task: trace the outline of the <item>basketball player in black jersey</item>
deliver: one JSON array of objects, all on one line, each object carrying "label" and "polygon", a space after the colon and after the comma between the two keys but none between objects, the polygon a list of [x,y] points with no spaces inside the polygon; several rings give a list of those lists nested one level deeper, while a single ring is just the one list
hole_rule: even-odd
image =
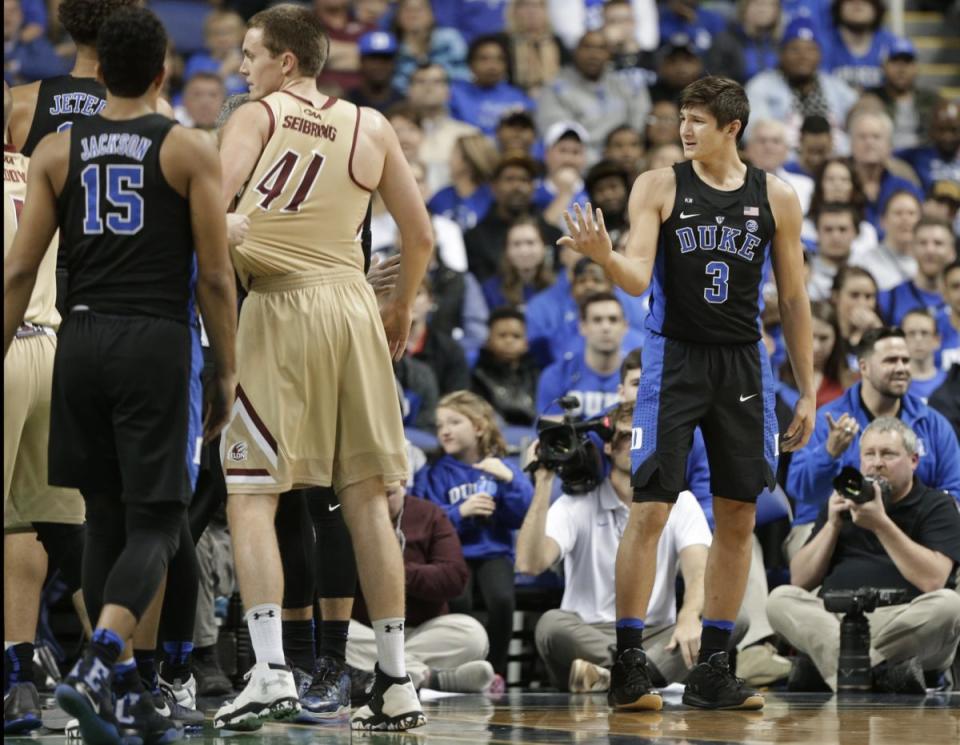
[{"label": "basketball player in black jersey", "polygon": [[[226,223],[219,205],[220,177],[218,155],[204,134],[185,129],[155,112],[167,40],[160,21],[148,10],[126,7],[106,20],[97,39],[100,71],[109,92],[102,113],[75,122],[71,130],[49,136],[34,151],[21,227],[4,265],[4,347],[5,353],[26,307],[41,256],[58,227],[67,248],[69,313],[63,324],[54,367],[50,446],[50,483],[80,488],[86,502],[88,535],[83,568],[83,591],[91,617],[98,619],[90,648],[57,691],[58,703],[79,719],[82,737],[95,744],[116,745],[128,735],[148,743],[175,740],[182,731],[157,714],[125,646],[157,588],[177,544],[193,489],[200,443],[220,431],[228,418],[236,383],[234,349],[236,306],[234,277],[226,246]],[[196,300],[203,311],[216,360],[216,379],[201,423]],[[116,682],[116,711],[110,699],[111,682]]]},{"label": "basketball player in black jersey", "polygon": [[[681,95],[681,137],[687,161],[640,175],[628,201],[631,229],[624,256],[613,252],[600,210],[565,215],[571,235],[560,241],[600,263],[617,286],[638,297],[652,284],[641,384],[633,428],[634,502],[618,554],[616,571],[617,651],[608,700],[617,709],[661,709],[663,699],[653,690],[642,644],[643,623],[655,579],[657,543],[672,506],[684,484],[685,465],[695,426],[701,426],[708,450],[716,527],[705,576],[706,589],[698,663],[687,677],[683,703],[702,708],[762,708],[764,699],[733,676],[725,653],[744,592],[750,560],[756,498],[764,488],[773,488],[777,454],[802,448],[810,436],[815,409],[810,312],[804,285],[800,233],[802,213],[794,191],[776,177],[741,162],[736,147],[750,114],[743,87],[727,78],[707,77],[690,84]],[[759,330],[759,296],[769,244],[785,338],[801,396],[792,422],[779,440],[774,413],[773,379]]]}]

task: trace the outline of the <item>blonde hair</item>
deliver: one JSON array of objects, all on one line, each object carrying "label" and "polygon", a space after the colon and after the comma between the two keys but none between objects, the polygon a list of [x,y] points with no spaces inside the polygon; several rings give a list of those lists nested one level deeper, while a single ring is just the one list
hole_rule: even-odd
[{"label": "blonde hair", "polygon": [[480,433],[478,439],[478,451],[482,458],[490,456],[501,457],[507,454],[507,444],[496,422],[496,414],[492,406],[486,400],[471,392],[463,390],[453,392],[441,398],[436,409],[445,408],[450,409],[467,418]]},{"label": "blonde hair", "polygon": [[471,172],[471,176],[476,185],[488,183],[491,179],[500,157],[495,145],[485,135],[479,134],[463,135],[457,139],[456,144],[464,160]]}]

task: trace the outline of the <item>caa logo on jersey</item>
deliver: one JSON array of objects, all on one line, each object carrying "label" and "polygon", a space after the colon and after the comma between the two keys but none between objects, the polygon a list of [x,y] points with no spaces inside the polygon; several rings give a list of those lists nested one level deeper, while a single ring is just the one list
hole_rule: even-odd
[{"label": "caa logo on jersey", "polygon": [[756,232],[759,226],[757,221],[752,219],[746,221],[745,225],[746,229],[750,232]]},{"label": "caa logo on jersey", "polygon": [[243,461],[247,459],[248,453],[248,446],[246,442],[242,441],[235,443],[231,447],[228,456],[231,461]]}]

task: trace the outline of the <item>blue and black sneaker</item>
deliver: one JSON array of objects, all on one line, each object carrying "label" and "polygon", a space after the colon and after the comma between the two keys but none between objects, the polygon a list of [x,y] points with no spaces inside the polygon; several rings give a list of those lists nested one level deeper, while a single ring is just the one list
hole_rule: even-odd
[{"label": "blue and black sneaker", "polygon": [[42,726],[41,707],[38,692],[33,682],[15,682],[10,684],[4,695],[4,735],[18,735],[27,733]]},{"label": "blue and black sneaker", "polygon": [[302,710],[295,721],[318,723],[341,719],[349,715],[351,704],[351,676],[345,664],[328,655],[318,659],[309,688],[300,698]]},{"label": "blue and black sneaker", "polygon": [[121,745],[121,740],[113,709],[113,701],[111,691],[111,668],[89,649],[76,664],[65,680],[55,688],[55,697],[60,707],[70,715],[78,720],[79,729],[82,739],[89,745]]},{"label": "blue and black sneaker", "polygon": [[179,722],[162,715],[156,708],[153,694],[143,690],[134,690],[117,697],[115,712],[116,720],[123,745],[165,745],[181,739],[184,735],[184,726]]}]

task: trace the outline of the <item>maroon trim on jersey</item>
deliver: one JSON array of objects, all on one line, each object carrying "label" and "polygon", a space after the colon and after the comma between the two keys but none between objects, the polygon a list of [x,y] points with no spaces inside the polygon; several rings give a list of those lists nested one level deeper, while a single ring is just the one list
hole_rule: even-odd
[{"label": "maroon trim on jersey", "polygon": [[269,127],[268,141],[272,137],[276,125],[274,113],[271,107],[266,102],[262,100],[257,101],[264,106],[268,114],[270,122]]},{"label": "maroon trim on jersey", "polygon": [[239,398],[248,414],[260,433],[274,452],[277,452],[277,443],[276,441],[260,418],[251,404],[249,399],[238,383],[236,391],[237,398]]},{"label": "maroon trim on jersey", "polygon": [[14,153],[18,152],[14,145],[11,143],[5,143],[4,146],[4,152]]},{"label": "maroon trim on jersey", "polygon": [[325,110],[332,107],[339,99],[336,97],[330,96],[328,99],[320,108],[321,111]]},{"label": "maroon trim on jersey", "polygon": [[358,187],[368,192],[372,193],[374,190],[360,183],[355,176],[353,170],[353,159],[356,147],[358,137],[360,121],[360,116],[361,112],[360,107],[356,107],[357,111],[356,121],[354,130],[348,162],[348,172],[351,179]]},{"label": "maroon trim on jersey", "polygon": [[265,469],[249,468],[227,468],[224,474],[231,476],[269,476],[271,475],[269,471]]},{"label": "maroon trim on jersey", "polygon": [[315,104],[310,100],[286,90],[280,91],[314,108],[316,108]]}]

